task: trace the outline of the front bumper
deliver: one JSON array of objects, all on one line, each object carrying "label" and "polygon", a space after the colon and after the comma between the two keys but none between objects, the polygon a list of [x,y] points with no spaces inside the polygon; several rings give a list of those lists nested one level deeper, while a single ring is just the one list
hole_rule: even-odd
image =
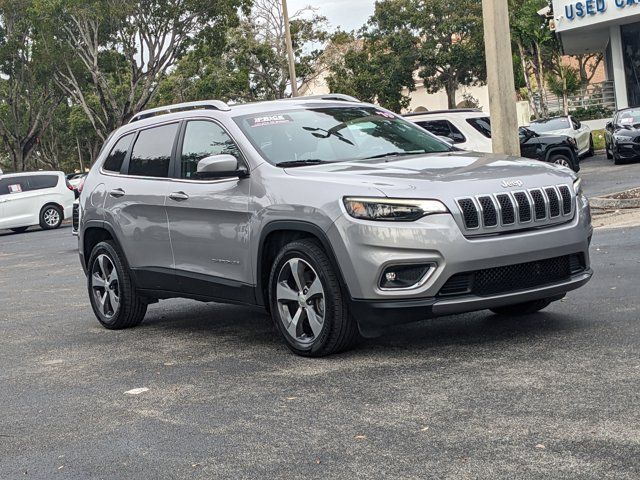
[{"label": "front bumper", "polygon": [[632,141],[616,141],[614,148],[614,152],[619,158],[623,159],[632,160],[640,158],[640,144]]},{"label": "front bumper", "polygon": [[350,307],[351,311],[357,320],[362,334],[366,337],[376,336],[387,327],[441,316],[494,308],[542,299],[560,300],[568,292],[582,286],[588,282],[592,276],[592,270],[588,269],[581,273],[572,276],[569,280],[531,289],[483,297],[471,295],[449,299],[445,298],[428,298],[412,300],[371,301],[363,300],[351,300]]},{"label": "front bumper", "polygon": [[[574,217],[568,222],[551,227],[489,236],[466,238],[451,215],[446,214],[429,216],[415,222],[393,223],[361,221],[345,216],[339,218],[327,232],[351,299],[353,311],[360,323],[393,324],[436,316],[488,308],[561,295],[586,283],[591,275],[588,250],[592,231],[589,206],[585,197],[577,197]],[[450,278],[457,274],[544,260],[574,254],[582,254],[584,271],[558,283],[519,290],[517,285],[507,293],[480,297],[460,296],[445,298],[439,297],[440,291]],[[436,265],[427,280],[416,289],[386,290],[379,288],[382,272],[391,265],[428,263]]]}]

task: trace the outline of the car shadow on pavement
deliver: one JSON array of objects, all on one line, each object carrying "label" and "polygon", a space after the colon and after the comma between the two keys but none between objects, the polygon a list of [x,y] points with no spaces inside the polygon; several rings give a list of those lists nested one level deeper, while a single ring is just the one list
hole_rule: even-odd
[{"label": "car shadow on pavement", "polygon": [[[412,350],[424,350],[433,351],[459,345],[478,345],[535,343],[565,336],[570,332],[585,329],[585,323],[573,315],[551,311],[517,317],[499,316],[486,311],[436,318],[392,328],[379,337],[361,340],[352,352],[346,352],[342,355],[357,355],[374,351],[378,353],[385,350],[394,351],[400,348]],[[197,333],[199,337],[210,337],[212,342],[220,336],[240,342],[248,348],[256,348],[260,345],[283,345],[267,313],[260,309],[220,304],[197,304],[180,301],[175,303],[161,302],[162,308],[151,308],[141,328],[152,328],[166,333],[191,335]]]}]

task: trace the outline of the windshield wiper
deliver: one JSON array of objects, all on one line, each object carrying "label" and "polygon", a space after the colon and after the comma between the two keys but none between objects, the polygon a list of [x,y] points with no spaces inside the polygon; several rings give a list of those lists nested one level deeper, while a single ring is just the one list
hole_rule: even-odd
[{"label": "windshield wiper", "polygon": [[295,167],[302,166],[317,165],[327,163],[331,163],[333,162],[317,159],[302,159],[298,160],[285,161],[277,163],[276,162],[276,166],[285,168],[288,167]]},{"label": "windshield wiper", "polygon": [[398,156],[415,155],[413,154],[428,153],[424,150],[418,150],[420,151],[402,152],[398,152],[398,151],[379,154],[367,157],[362,158],[364,159],[374,159],[387,157]]},{"label": "windshield wiper", "polygon": [[[354,146],[355,144],[350,140],[344,137],[338,130],[345,127],[341,124],[331,129],[327,130],[317,127],[302,127],[305,131],[314,132],[312,135],[317,138],[329,138],[330,136],[334,136],[340,140],[350,145]],[[327,132],[324,134],[317,132]]]}]

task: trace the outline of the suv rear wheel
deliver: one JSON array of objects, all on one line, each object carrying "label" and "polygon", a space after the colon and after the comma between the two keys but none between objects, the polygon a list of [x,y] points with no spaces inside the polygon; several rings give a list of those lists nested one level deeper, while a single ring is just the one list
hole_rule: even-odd
[{"label": "suv rear wheel", "polygon": [[288,347],[295,353],[302,356],[319,357],[346,350],[354,345],[358,337],[357,324],[350,314],[339,283],[338,277],[326,254],[316,242],[311,240],[298,240],[285,245],[280,251],[273,264],[270,275],[269,288],[270,311],[276,326],[284,338]]},{"label": "suv rear wheel", "polygon": [[541,299],[502,307],[492,308],[491,311],[499,315],[515,316],[531,314],[535,313],[545,308],[551,304],[553,300],[549,299]]},{"label": "suv rear wheel", "polygon": [[109,329],[122,329],[137,326],[142,322],[147,310],[147,304],[135,291],[123,256],[112,242],[106,240],[96,245],[93,250],[88,264],[89,268],[87,277],[89,294],[92,308],[97,318],[103,326]]}]

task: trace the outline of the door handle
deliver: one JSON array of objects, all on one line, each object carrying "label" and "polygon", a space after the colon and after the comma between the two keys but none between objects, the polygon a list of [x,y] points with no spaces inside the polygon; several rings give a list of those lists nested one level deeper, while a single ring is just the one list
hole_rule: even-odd
[{"label": "door handle", "polygon": [[125,195],[125,191],[123,189],[119,188],[112,190],[109,193],[110,196],[116,198],[117,198],[121,197]]},{"label": "door handle", "polygon": [[181,192],[174,192],[169,195],[169,198],[175,201],[183,201],[189,199],[189,196],[183,192],[179,191]]}]

